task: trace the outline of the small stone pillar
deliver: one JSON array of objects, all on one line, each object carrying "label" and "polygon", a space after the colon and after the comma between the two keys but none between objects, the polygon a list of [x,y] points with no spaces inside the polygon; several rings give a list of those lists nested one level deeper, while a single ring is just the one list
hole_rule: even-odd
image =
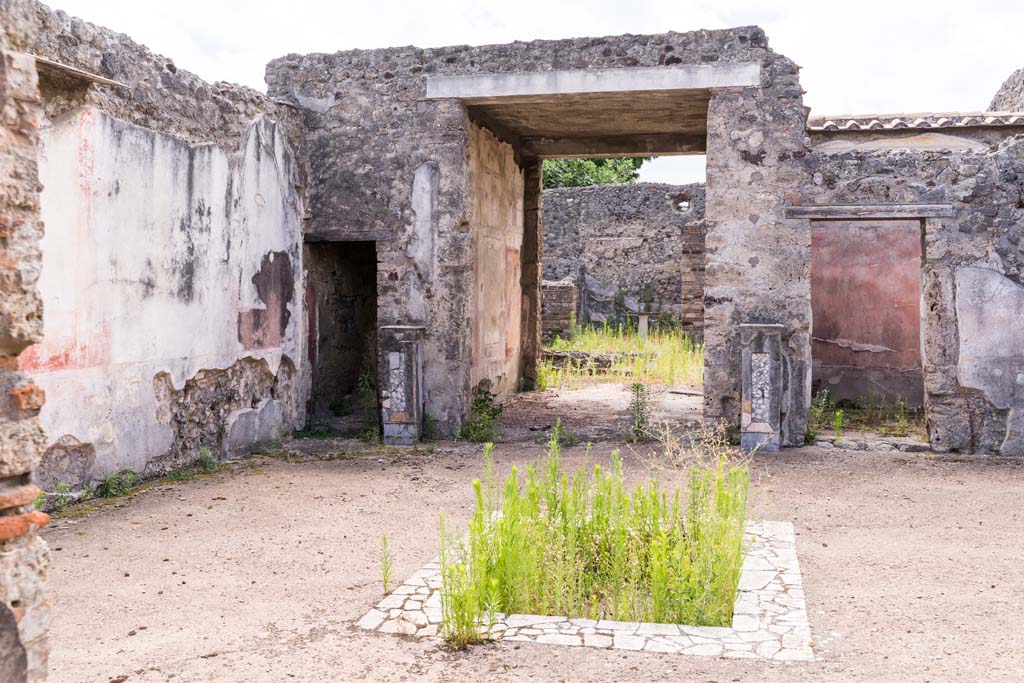
[{"label": "small stone pillar", "polygon": [[422,361],[420,347],[425,328],[421,326],[406,325],[380,326],[378,340],[381,357],[380,367],[381,395],[381,417],[384,443],[400,445],[412,445],[418,441],[421,433],[422,407]]},{"label": "small stone pillar", "polygon": [[747,451],[757,450],[772,452],[779,451],[783,384],[782,333],[785,327],[780,324],[740,324],[742,377],[741,448]]},{"label": "small stone pillar", "polygon": [[638,313],[638,331],[640,339],[645,339],[648,337],[649,325],[649,313]]}]

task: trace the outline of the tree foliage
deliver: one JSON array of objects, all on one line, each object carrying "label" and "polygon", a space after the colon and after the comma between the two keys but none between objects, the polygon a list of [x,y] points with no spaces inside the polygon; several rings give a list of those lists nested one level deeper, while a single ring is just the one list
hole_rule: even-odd
[{"label": "tree foliage", "polygon": [[543,188],[572,187],[633,182],[638,179],[640,166],[651,157],[625,157],[627,158],[569,159],[545,159],[543,163]]}]

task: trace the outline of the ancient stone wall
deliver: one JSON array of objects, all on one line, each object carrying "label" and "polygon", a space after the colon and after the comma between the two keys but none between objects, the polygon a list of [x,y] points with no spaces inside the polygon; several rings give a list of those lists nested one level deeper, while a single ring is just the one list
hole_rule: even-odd
[{"label": "ancient stone wall", "polygon": [[244,136],[250,122],[263,113],[280,120],[290,111],[254,89],[225,82],[207,83],[196,75],[175,66],[172,59],[154,53],[128,36],[90,23],[31,0],[33,7],[34,38],[29,47],[32,53],[126,84],[128,88],[89,85],[86,81],[70,78],[57,69],[40,66],[40,85],[47,117],[51,119],[82,106],[91,105],[120,120],[167,134],[191,143],[212,142],[232,147]]},{"label": "ancient stone wall", "polygon": [[634,314],[644,309],[669,321],[679,321],[685,329],[700,333],[702,319],[703,293],[704,185],[696,184],[680,186],[648,182],[545,190],[543,197],[544,221],[543,269],[545,280],[572,279],[578,286],[577,319],[581,322],[599,322],[615,316]]},{"label": "ancient stone wall", "polygon": [[779,396],[781,445],[800,445],[804,439],[811,376],[810,339],[810,234],[807,222],[785,218],[787,203],[807,181],[803,164],[808,142],[797,66],[790,60],[770,52],[762,58],[762,88],[723,89],[713,93],[708,112],[704,313],[704,417],[735,423],[742,407],[738,366],[741,355],[740,324],[781,324],[781,382],[769,388]]},{"label": "ancient stone wall", "polygon": [[944,141],[940,146],[933,139],[925,146],[916,134],[900,131],[866,138],[835,133],[814,132],[814,151],[804,159],[810,183],[803,189],[803,202],[825,204],[952,204],[955,214],[951,217],[920,220],[923,239],[922,288],[924,385],[928,428],[932,446],[941,451],[1024,453],[1024,352],[1017,330],[1024,292],[1024,130],[1004,127],[999,143],[993,140],[993,131],[982,128],[951,128],[943,131]]},{"label": "ancient stone wall", "polygon": [[1024,69],[1018,69],[1010,75],[997,92],[988,107],[988,111],[1019,112],[1024,111]]},{"label": "ancient stone wall", "polygon": [[786,342],[794,355],[788,369],[786,434],[802,440],[809,376],[809,233],[805,222],[789,222],[783,217],[784,195],[798,188],[804,177],[799,161],[805,151],[804,115],[796,65],[771,51],[761,28],[744,27],[727,30],[424,49],[412,47],[287,56],[272,61],[266,70],[270,95],[305,109],[294,136],[302,141],[309,211],[306,229],[328,239],[379,239],[378,308],[381,324],[427,325],[422,347],[426,409],[438,417],[442,430],[452,430],[466,415],[470,385],[471,327],[475,261],[472,197],[467,161],[468,121],[462,105],[455,99],[424,100],[427,76],[707,64],[758,63],[761,69],[761,88],[723,89],[712,94],[708,142],[708,196],[716,198],[717,212],[708,211],[708,237],[716,237],[709,253],[724,261],[718,269],[708,261],[706,306],[715,332],[706,338],[713,369],[705,375],[708,417],[739,421],[739,322],[786,321]]},{"label": "ancient stone wall", "polygon": [[49,553],[36,531],[49,520],[45,513],[32,509],[39,490],[31,484],[31,475],[46,441],[37,416],[46,398],[45,392],[17,367],[17,353],[42,337],[42,305],[36,285],[40,268],[39,242],[43,227],[39,217],[39,182],[36,156],[41,110],[34,59],[26,53],[32,38],[32,6],[22,0],[0,0],[0,680],[16,683],[45,680],[48,645],[49,604],[43,588]]},{"label": "ancient stone wall", "polygon": [[121,82],[129,87],[96,84],[52,67],[40,66],[46,125],[40,150],[41,210],[47,225],[39,287],[47,311],[42,340],[20,352],[19,365],[52,398],[39,414],[48,445],[35,479],[49,490],[67,485],[73,492],[125,468],[148,476],[190,462],[207,449],[217,458],[242,451],[302,424],[308,383],[305,348],[300,220],[302,209],[290,147],[276,118],[288,111],[254,90],[226,84],[209,85],[124,36],[34,4],[31,14],[37,33],[30,47],[42,56]]}]

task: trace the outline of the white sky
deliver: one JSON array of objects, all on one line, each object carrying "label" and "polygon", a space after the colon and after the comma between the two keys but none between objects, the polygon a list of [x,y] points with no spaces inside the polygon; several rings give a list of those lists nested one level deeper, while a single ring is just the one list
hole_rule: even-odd
[{"label": "white sky", "polygon": [[[1024,66],[1024,45],[1019,34],[1024,22],[1024,3],[1017,0],[977,0],[973,2],[885,0],[787,0],[718,0],[703,2],[680,0],[439,0],[408,2],[397,0],[281,0],[275,2],[234,0],[177,0],[170,2],[107,0],[48,0],[51,6],[126,34],[209,81],[228,80],[265,90],[263,75],[265,62],[288,53],[324,52],[414,44],[423,47],[457,44],[486,44],[523,40],[708,29],[754,24],[766,29],[771,47],[800,64],[806,104],[819,114],[984,110],[1003,80],[1014,70]],[[641,180],[684,183],[703,179],[703,157],[659,158],[643,167]]]}]

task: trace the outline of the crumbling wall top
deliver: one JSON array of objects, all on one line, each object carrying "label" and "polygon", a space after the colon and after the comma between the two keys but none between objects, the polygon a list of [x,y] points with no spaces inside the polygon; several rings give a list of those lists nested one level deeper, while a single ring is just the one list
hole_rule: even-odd
[{"label": "crumbling wall top", "polygon": [[85,81],[68,78],[50,69],[41,68],[41,87],[48,117],[52,117],[79,106],[91,104],[108,112],[117,118],[193,142],[223,142],[238,138],[247,124],[261,113],[275,112],[279,106],[265,95],[251,88],[224,82],[210,84],[190,72],[177,68],[171,59],[159,55],[125,35],[51,9],[33,0],[35,37],[28,49],[35,54],[127,84],[129,89],[100,85],[90,85]]},{"label": "crumbling wall top", "polygon": [[988,107],[989,111],[1024,111],[1024,69],[1018,69],[1009,76],[997,92]]},{"label": "crumbling wall top", "polygon": [[[372,89],[391,90],[390,82],[403,82],[411,77],[444,74],[502,73],[581,69],[668,66],[676,64],[711,64],[721,62],[765,61],[769,56],[782,57],[771,52],[765,32],[756,25],[737,28],[643,35],[627,35],[521,42],[479,46],[460,45],[435,48],[408,46],[368,50],[357,49],[332,53],[290,54],[271,61],[266,69],[271,95],[289,95],[299,89],[307,98],[309,81],[326,81],[332,85],[317,97],[330,97],[328,106],[322,101],[302,104],[322,112],[346,91],[341,82],[352,81]],[[418,88],[415,95],[422,98],[423,94]]]}]

